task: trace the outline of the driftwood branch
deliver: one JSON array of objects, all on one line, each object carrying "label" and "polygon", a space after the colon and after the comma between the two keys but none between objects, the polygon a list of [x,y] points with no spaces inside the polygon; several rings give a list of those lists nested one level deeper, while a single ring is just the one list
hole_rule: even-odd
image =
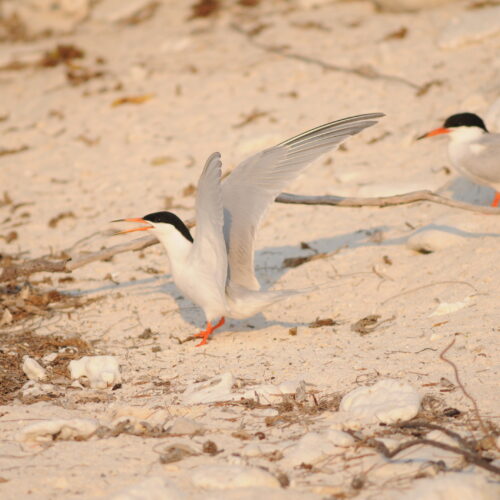
[{"label": "driftwood branch", "polygon": [[[425,201],[482,214],[500,215],[500,208],[475,205],[446,198],[427,190],[422,190],[393,196],[368,198],[342,197],[333,195],[315,196],[307,196],[282,193],[274,200],[279,203],[310,205],[323,205],[352,208],[369,206],[382,208]],[[49,260],[44,257],[6,266],[0,275],[0,282],[11,281],[21,277],[25,277],[37,272],[57,272],[68,273],[92,262],[109,259],[118,254],[130,251],[138,251],[158,243],[156,237],[151,235],[123,243],[92,253],[81,255],[72,259],[64,260]],[[194,220],[186,221],[188,227],[194,226]]]},{"label": "driftwood branch", "polygon": [[275,201],[280,203],[314,205],[325,205],[341,207],[350,207],[352,208],[369,206],[382,208],[392,206],[415,203],[416,202],[425,201],[448,206],[478,213],[500,215],[500,208],[477,205],[449,199],[428,190],[422,190],[403,194],[384,197],[371,197],[367,198],[357,197],[342,197],[333,195],[315,196],[296,195],[287,193],[282,193],[277,197]]}]

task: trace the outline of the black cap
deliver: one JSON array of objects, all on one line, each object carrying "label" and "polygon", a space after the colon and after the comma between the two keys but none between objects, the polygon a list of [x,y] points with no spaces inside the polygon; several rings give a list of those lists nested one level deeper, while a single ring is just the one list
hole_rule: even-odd
[{"label": "black cap", "polygon": [[178,216],[173,213],[166,211],[162,211],[158,212],[152,213],[143,217],[144,220],[155,223],[159,223],[170,224],[174,226],[183,236],[191,242],[194,241],[190,232],[188,228]]},{"label": "black cap", "polygon": [[463,126],[478,127],[487,132],[488,131],[483,121],[480,117],[473,113],[466,112],[464,113],[455,114],[447,118],[444,124],[444,128],[454,128]]}]

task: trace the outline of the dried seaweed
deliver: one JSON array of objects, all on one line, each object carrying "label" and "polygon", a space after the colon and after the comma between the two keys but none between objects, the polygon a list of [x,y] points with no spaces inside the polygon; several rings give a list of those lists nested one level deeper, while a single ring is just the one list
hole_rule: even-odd
[{"label": "dried seaweed", "polygon": [[261,111],[257,109],[254,109],[253,111],[243,116],[242,120],[233,126],[233,128],[240,128],[261,118],[268,116],[271,113],[267,111]]},{"label": "dried seaweed", "polygon": [[117,99],[112,102],[110,106],[115,107],[120,106],[126,104],[141,104],[146,102],[152,99],[156,94],[147,94],[132,96],[125,96]]},{"label": "dried seaweed", "polygon": [[308,325],[310,329],[311,328],[317,328],[325,326],[333,326],[339,323],[331,318],[323,318],[325,319],[316,318],[316,320]]},{"label": "dried seaweed", "polygon": [[[7,404],[16,398],[19,389],[29,380],[21,368],[23,356],[27,355],[36,359],[40,359],[47,354],[58,353],[57,357],[50,365],[47,370],[48,378],[47,382],[54,378],[69,377],[68,365],[70,361],[92,353],[93,351],[90,345],[78,337],[46,336],[34,334],[31,330],[15,333],[0,333],[0,404]],[[29,403],[36,402],[33,398],[22,402]],[[52,399],[51,395],[41,395],[47,399]]]},{"label": "dried seaweed", "polygon": [[206,18],[217,14],[221,8],[221,2],[218,0],[199,0],[191,6],[191,14],[187,20],[192,20],[198,18]]},{"label": "dried seaweed", "polygon": [[44,67],[53,67],[57,66],[61,64],[66,64],[70,63],[75,59],[81,59],[85,57],[85,52],[79,48],[74,45],[59,44],[53,49],[45,52],[42,57],[38,63],[39,66]]}]

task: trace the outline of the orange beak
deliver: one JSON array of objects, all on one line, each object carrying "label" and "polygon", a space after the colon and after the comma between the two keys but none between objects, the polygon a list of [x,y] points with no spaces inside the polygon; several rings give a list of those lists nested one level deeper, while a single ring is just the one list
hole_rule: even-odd
[{"label": "orange beak", "polygon": [[114,234],[115,236],[118,235],[139,231],[143,231],[148,230],[153,228],[153,226],[149,225],[149,222],[141,218],[128,218],[124,219],[120,219],[112,221],[113,222],[137,222],[139,223],[148,224],[147,226],[143,226],[126,230],[120,231]]},{"label": "orange beak", "polygon": [[434,136],[442,134],[450,133],[451,131],[450,129],[441,127],[443,128],[438,128],[431,131],[417,138],[417,140]]}]

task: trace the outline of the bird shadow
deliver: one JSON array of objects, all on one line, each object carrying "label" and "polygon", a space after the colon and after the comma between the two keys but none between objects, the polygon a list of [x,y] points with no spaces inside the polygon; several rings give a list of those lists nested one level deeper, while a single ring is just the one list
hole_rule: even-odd
[{"label": "bird shadow", "polygon": [[453,178],[436,191],[440,194],[446,194],[454,200],[455,200],[478,205],[490,205],[493,200],[495,195],[495,191],[493,188],[477,184],[462,176],[458,176]]}]

